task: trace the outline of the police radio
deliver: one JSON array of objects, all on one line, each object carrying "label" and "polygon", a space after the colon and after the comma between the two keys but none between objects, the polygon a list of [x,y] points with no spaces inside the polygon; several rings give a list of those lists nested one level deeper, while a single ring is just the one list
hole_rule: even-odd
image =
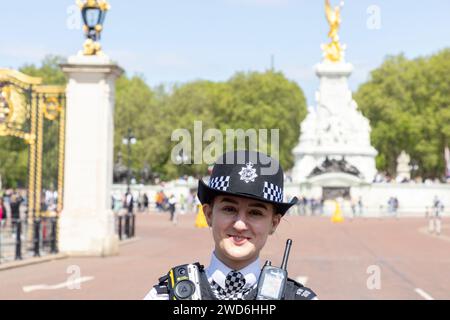
[{"label": "police radio", "polygon": [[267,260],[262,270],[258,283],[258,288],[256,300],[281,300],[284,296],[286,284],[288,278],[287,269],[287,263],[291,246],[293,241],[289,239],[287,240],[281,267],[281,268],[276,267],[271,265],[271,261]]},{"label": "police radio", "polygon": [[201,300],[200,277],[199,266],[200,268],[199,262],[194,264],[188,264],[182,265],[172,268],[169,272],[168,286],[169,300]]}]

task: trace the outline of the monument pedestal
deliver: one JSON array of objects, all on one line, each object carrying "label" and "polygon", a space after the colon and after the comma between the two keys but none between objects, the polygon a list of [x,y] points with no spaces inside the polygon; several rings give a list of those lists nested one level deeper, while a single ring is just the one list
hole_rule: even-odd
[{"label": "monument pedestal", "polygon": [[118,238],[114,229],[114,217],[111,208],[111,195],[113,164],[113,145],[115,80],[124,71],[109,60],[108,56],[89,56],[77,55],[69,58],[66,64],[61,65],[63,71],[69,78],[66,94],[67,102],[65,158],[64,208],[60,216],[59,247],[60,251],[72,255],[85,255],[101,256],[118,254]]},{"label": "monument pedestal", "polygon": [[[320,80],[320,86],[316,94],[316,107],[310,109],[306,119],[302,122],[300,139],[299,143],[293,151],[295,158],[295,163],[292,174],[293,181],[299,183],[310,183],[315,181],[309,181],[314,171],[323,171],[324,173],[337,172],[345,173],[345,171],[330,171],[322,170],[324,163],[329,160],[334,161],[341,161],[346,160],[344,164],[334,167],[346,167],[358,177],[361,183],[371,183],[376,173],[375,160],[377,152],[370,144],[370,128],[368,120],[357,109],[357,104],[352,98],[352,93],[348,86],[348,78],[351,74],[353,68],[351,64],[344,62],[335,62],[325,61],[316,65],[316,73]],[[349,176],[347,184],[345,177],[342,181],[343,186],[355,184],[354,178]]]}]

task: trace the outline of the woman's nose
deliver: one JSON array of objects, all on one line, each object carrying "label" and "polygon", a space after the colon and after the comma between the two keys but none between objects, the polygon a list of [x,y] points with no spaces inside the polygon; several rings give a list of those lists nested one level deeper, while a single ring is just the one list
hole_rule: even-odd
[{"label": "woman's nose", "polygon": [[240,212],[238,213],[240,214],[236,215],[236,219],[234,223],[234,228],[237,230],[246,230],[247,228],[246,216],[245,213]]}]

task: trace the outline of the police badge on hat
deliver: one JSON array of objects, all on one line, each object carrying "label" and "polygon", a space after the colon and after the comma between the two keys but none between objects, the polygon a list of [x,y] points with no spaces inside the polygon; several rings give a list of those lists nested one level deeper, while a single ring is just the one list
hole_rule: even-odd
[{"label": "police badge on hat", "polygon": [[[290,207],[297,203],[297,199],[295,196],[289,203],[283,202],[283,182],[284,176],[282,168],[276,160],[263,153],[252,151],[241,150],[223,154],[217,160],[213,168],[208,184],[201,179],[199,180],[198,191],[198,197],[201,203],[210,203],[216,195],[226,194],[245,197],[273,204],[275,206],[277,213],[284,215]],[[277,170],[272,170],[270,175],[265,170],[269,166],[273,167]]]},{"label": "police badge on hat", "polygon": [[251,181],[252,182],[254,182],[256,177],[258,176],[256,173],[256,169],[253,168],[253,164],[252,162],[248,162],[245,168],[244,166],[239,173],[241,180],[243,180],[247,183]]}]

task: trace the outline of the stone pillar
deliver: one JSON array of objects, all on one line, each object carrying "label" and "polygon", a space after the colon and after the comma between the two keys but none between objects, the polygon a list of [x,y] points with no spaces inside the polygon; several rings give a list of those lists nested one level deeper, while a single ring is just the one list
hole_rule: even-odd
[{"label": "stone pillar", "polygon": [[75,256],[101,256],[118,254],[118,238],[114,229],[114,217],[111,208],[111,195],[113,164],[113,149],[115,82],[118,76],[122,74],[123,70],[104,55],[100,56],[84,56],[79,54],[68,59],[67,63],[61,65],[63,71],[68,77],[66,96],[67,101],[64,181],[64,208],[60,216],[59,245],[60,251]]}]

